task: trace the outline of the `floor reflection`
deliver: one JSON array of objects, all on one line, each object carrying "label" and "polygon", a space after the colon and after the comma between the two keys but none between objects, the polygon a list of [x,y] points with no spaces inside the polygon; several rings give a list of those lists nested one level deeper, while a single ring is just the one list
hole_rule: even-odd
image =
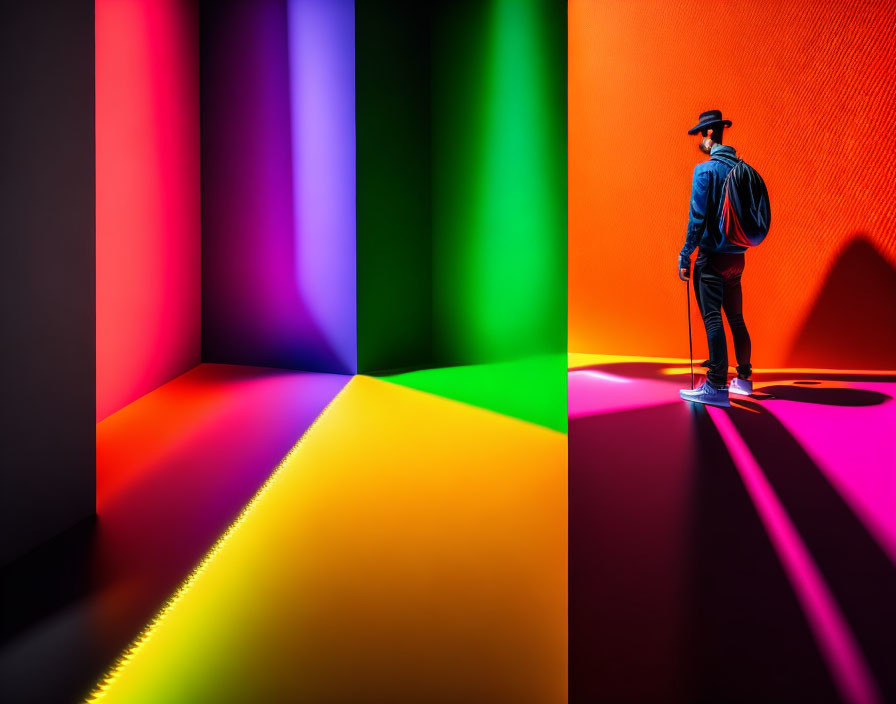
[{"label": "floor reflection", "polygon": [[[677,388],[690,384],[688,370],[680,361],[578,357],[570,376],[571,701],[584,702],[745,701],[840,701],[845,691],[819,641],[789,573],[783,567],[731,457],[731,452],[705,408],[692,408],[677,399]],[[724,415],[749,449],[818,569],[858,646],[857,655],[869,669],[874,687],[886,701],[896,698],[896,677],[890,663],[896,661],[896,571],[890,546],[896,502],[892,435],[896,373],[758,372],[755,398],[739,400]],[[634,391],[628,399],[619,393],[623,385],[599,376],[623,378]]]},{"label": "floor reflection", "polygon": [[566,700],[567,651],[566,436],[560,432],[380,380],[356,376],[308,434],[269,487],[196,578],[122,666],[111,673],[97,697],[105,702],[393,702],[500,702],[552,704]]},{"label": "floor reflection", "polygon": [[83,696],[201,558],[300,437],[350,377],[211,364],[201,365],[102,421],[97,427],[97,517],[4,569],[0,658],[0,700],[20,702],[72,702]]}]

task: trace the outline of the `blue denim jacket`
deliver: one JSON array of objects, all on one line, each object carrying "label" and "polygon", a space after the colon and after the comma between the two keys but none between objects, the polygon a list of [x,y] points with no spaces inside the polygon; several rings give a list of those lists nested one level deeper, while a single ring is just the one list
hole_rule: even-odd
[{"label": "blue denim jacket", "polygon": [[725,145],[714,145],[711,150],[710,160],[700,164],[694,169],[688,226],[686,240],[679,257],[679,268],[690,268],[690,255],[699,246],[701,251],[712,252],[737,253],[746,252],[745,247],[727,242],[719,246],[723,239],[719,227],[719,218],[724,180],[737,160],[735,148]]}]

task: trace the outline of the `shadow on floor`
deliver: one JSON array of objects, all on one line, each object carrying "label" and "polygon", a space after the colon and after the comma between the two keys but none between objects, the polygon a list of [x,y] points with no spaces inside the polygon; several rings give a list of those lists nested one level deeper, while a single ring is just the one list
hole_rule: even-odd
[{"label": "shadow on floor", "polygon": [[[763,408],[760,402],[743,400],[738,402],[747,412],[731,409],[728,413],[738,432],[749,447],[819,567],[853,631],[886,701],[896,701],[896,600],[896,567],[805,450],[772,413]],[[770,396],[804,403],[837,405],[855,407],[880,404],[891,398],[885,394],[859,389],[773,386],[763,388]],[[862,442],[860,438],[843,438],[844,442]]]},{"label": "shadow on floor", "polygon": [[[840,701],[797,599],[723,441],[704,409],[675,401],[646,408],[582,417],[570,421],[570,690],[572,702],[813,702]],[[896,700],[896,613],[896,568],[810,457],[775,416],[756,400],[742,399],[727,412],[763,470],[821,570],[853,631],[886,701]],[[858,407],[890,403],[891,396],[875,391],[837,386],[836,375],[800,375],[802,383],[765,386],[757,397],[801,403]],[[675,379],[658,373],[664,364],[624,363],[593,368],[632,379]],[[872,376],[874,380],[894,381],[893,375]]]},{"label": "shadow on floor", "polygon": [[[801,403],[822,404],[822,405],[855,407],[879,405],[893,398],[889,395],[876,391],[864,389],[825,386],[819,381],[797,382],[793,385],[778,385],[764,386],[752,397],[761,400],[779,399]],[[758,411],[762,408],[755,403],[748,405]],[[746,405],[747,402],[737,401]]]},{"label": "shadow on floor", "polygon": [[770,692],[779,701],[837,701],[790,586],[721,441],[710,420],[681,403],[578,419],[570,423],[570,690],[572,702],[620,702],[765,701]]}]

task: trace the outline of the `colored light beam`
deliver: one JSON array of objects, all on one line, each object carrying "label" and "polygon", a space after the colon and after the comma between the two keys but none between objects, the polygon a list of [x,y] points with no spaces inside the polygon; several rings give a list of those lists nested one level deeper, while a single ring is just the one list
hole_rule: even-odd
[{"label": "colored light beam", "polygon": [[781,382],[755,385],[755,391],[765,394],[768,387],[772,397],[762,401],[762,405],[782,423],[826,476],[896,566],[896,471],[896,445],[893,441],[893,430],[896,426],[896,382],[836,381],[825,381],[805,389],[808,394],[824,393],[825,389],[838,388],[848,395],[852,391],[873,395],[879,393],[884,402],[848,406],[820,403],[801,403],[797,401],[774,398],[775,392],[771,387]]},{"label": "colored light beam", "polygon": [[[867,376],[886,377],[890,376],[896,379],[896,371],[880,370],[863,370],[849,369],[841,370],[826,368],[757,368],[753,367],[753,374],[787,374],[800,375],[804,374],[819,375],[828,375],[841,378],[853,376]],[[689,367],[669,367],[659,370],[659,374],[670,375],[679,375],[689,373]],[[728,371],[732,373],[736,372],[736,367],[729,367]],[[658,358],[652,361],[663,362],[668,361]]]},{"label": "colored light beam", "polygon": [[77,632],[58,636],[43,658],[47,668],[62,667],[70,659],[72,649],[87,644],[91,653],[90,667],[95,675],[120,652],[212,546],[300,438],[350,379],[344,376],[225,365],[203,364],[143,397],[97,424],[97,513],[100,521],[92,543],[91,588],[80,603],[90,635],[78,639]]},{"label": "colored light beam", "polygon": [[687,358],[674,358],[642,356],[576,353],[571,352],[567,354],[568,360],[568,367],[571,369],[596,365],[615,364],[621,364],[635,362],[650,363],[657,364],[662,363],[667,364],[688,363]]},{"label": "colored light beam", "polygon": [[244,513],[96,692],[93,701],[140,703],[283,701],[309,702],[430,701],[558,702],[566,699],[567,647],[567,500],[565,436],[538,426],[360,375],[352,379]]},{"label": "colored light beam", "polygon": [[567,430],[566,407],[566,390],[564,384],[564,363],[563,354],[537,356],[516,360],[486,364],[428,369],[384,376],[385,380],[498,412],[563,432]]},{"label": "colored light beam", "polygon": [[354,45],[354,0],[288,0],[288,25],[293,185],[296,248],[295,252],[296,280],[309,314],[315,321],[346,372],[357,372],[356,289],[356,261]]},{"label": "colored light beam", "polygon": [[434,81],[437,88],[435,143],[435,286],[437,347],[453,363],[473,363],[565,350],[566,238],[565,9],[544,0],[494,0],[474,17],[451,17],[439,46],[444,54],[463,52],[464,59],[441,58]]},{"label": "colored light beam", "polygon": [[568,373],[568,415],[570,419],[679,402],[679,384],[649,379],[634,379],[592,370],[573,370]]},{"label": "colored light beam", "polygon": [[203,358],[212,361],[337,373],[356,372],[355,259],[354,79],[353,16],[351,3],[313,0],[247,2],[223,1],[205,5],[202,41],[203,223],[202,239]]},{"label": "colored light beam", "polygon": [[200,362],[200,229],[198,35],[196,11],[191,4],[172,0],[95,0],[96,141],[96,420],[100,420]]},{"label": "colored light beam", "polygon": [[875,682],[862,655],[856,639],[817,566],[756,460],[724,411],[713,407],[707,407],[708,412],[725,443],[748,491],[799,600],[830,672],[841,695],[848,704],[878,704],[882,701]]}]

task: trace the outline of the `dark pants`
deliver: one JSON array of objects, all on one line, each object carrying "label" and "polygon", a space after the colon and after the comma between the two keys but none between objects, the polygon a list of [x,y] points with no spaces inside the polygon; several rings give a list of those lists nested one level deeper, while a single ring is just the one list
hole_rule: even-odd
[{"label": "dark pants", "polygon": [[708,341],[709,359],[707,378],[715,387],[724,387],[727,383],[728,357],[726,340],[721,313],[723,308],[732,333],[739,377],[746,379],[751,375],[751,342],[742,314],[741,276],[744,268],[745,258],[743,254],[705,253],[701,251],[694,264],[693,279],[696,300],[704,322]]}]

